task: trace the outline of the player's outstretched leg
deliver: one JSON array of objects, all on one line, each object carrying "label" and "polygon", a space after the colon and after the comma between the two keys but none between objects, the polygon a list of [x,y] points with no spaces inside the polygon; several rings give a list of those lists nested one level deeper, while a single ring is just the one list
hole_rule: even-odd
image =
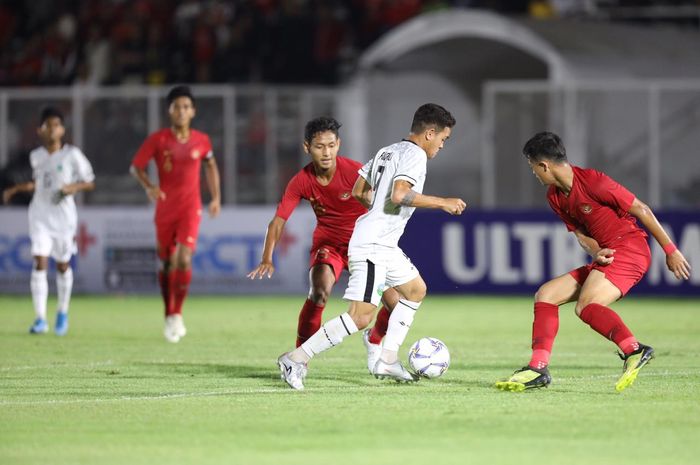
[{"label": "player's outstretched leg", "polygon": [[649,346],[639,343],[639,349],[625,356],[621,355],[619,356],[624,360],[623,369],[623,373],[616,384],[615,389],[620,392],[632,385],[636,378],[640,369],[650,362],[655,357],[653,348]]},{"label": "player's outstretched leg", "polygon": [[34,309],[36,317],[32,325],[28,331],[32,334],[43,334],[48,332],[49,328],[46,318],[46,308],[49,288],[48,290],[47,272],[45,269],[41,270],[34,269],[31,274],[30,285]]},{"label": "player's outstretched leg", "polygon": [[382,350],[378,360],[372,370],[372,374],[379,379],[392,378],[399,382],[413,382],[418,381],[419,377],[407,371],[398,359],[398,350],[405,339],[412,323],[416,312],[421,305],[421,301],[411,301],[404,299],[400,299],[398,303],[391,313],[388,322],[388,329],[382,346]]},{"label": "player's outstretched leg", "polygon": [[186,332],[182,318],[182,312],[183,304],[187,296],[192,277],[192,272],[191,267],[187,269],[175,269],[173,273],[173,279],[171,292],[173,296],[173,306],[172,310],[174,314],[179,315],[179,319],[178,320],[180,324],[178,327],[180,337],[185,336]]},{"label": "player's outstretched leg", "polygon": [[381,308],[377,314],[375,322],[368,335],[369,340],[372,344],[379,345],[386,334],[388,329],[388,325],[390,316],[390,312],[384,304]]},{"label": "player's outstretched leg", "polygon": [[326,304],[323,305],[314,303],[311,299],[307,299],[304,304],[300,312],[298,319],[297,337],[296,342],[296,347],[299,347],[315,333],[319,330],[322,320],[322,315]]},{"label": "player's outstretched leg", "polygon": [[284,353],[279,357],[277,361],[280,371],[280,377],[291,387],[296,390],[303,390],[304,388],[303,381],[307,373],[307,364],[302,362],[295,362],[289,357],[289,353]]},{"label": "player's outstretched leg", "polygon": [[57,268],[56,279],[58,303],[57,308],[56,322],[54,330],[56,335],[61,336],[67,334],[68,328],[68,309],[69,307],[73,284],[73,274],[72,269],[67,263],[61,272],[61,268]]},{"label": "player's outstretched leg", "polygon": [[172,297],[169,286],[170,281],[169,272],[165,269],[163,269],[158,271],[158,278],[159,286],[161,290],[161,294],[164,304],[164,313],[166,317],[172,313]]},{"label": "player's outstretched leg", "polygon": [[363,342],[367,352],[367,365],[369,373],[373,375],[373,370],[376,364],[380,357],[382,349],[381,344],[372,343],[370,339],[370,335],[372,330],[366,329],[363,333]]},{"label": "player's outstretched leg", "polygon": [[192,274],[191,269],[174,269],[169,275],[169,290],[172,295],[172,306],[168,315],[166,315],[165,321],[164,336],[169,342],[176,343],[187,334],[187,332],[182,315],[182,311],[183,303],[187,295]]},{"label": "player's outstretched leg", "polygon": [[551,382],[551,377],[547,368],[535,368],[528,366],[526,366],[514,372],[510,378],[500,381],[495,384],[495,387],[501,390],[506,391],[520,392],[527,389],[548,387]]}]

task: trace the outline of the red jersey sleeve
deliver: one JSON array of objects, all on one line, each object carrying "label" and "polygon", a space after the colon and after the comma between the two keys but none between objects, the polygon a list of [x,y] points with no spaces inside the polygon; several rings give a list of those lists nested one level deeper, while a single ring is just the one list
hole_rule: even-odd
[{"label": "red jersey sleeve", "polygon": [[146,139],[137,152],[132,161],[132,165],[137,168],[141,169],[145,169],[151,159],[155,156],[157,149],[157,133],[152,134]]},{"label": "red jersey sleeve", "polygon": [[304,172],[302,171],[293,177],[288,184],[283,195],[281,200],[277,206],[276,215],[286,221],[290,216],[303,197],[302,193],[303,191],[303,177]]},{"label": "red jersey sleeve", "polygon": [[628,212],[636,196],[620,184],[602,172],[597,171],[593,171],[593,175],[587,181],[589,192],[592,198],[601,204],[609,206],[624,212]]},{"label": "red jersey sleeve", "polygon": [[560,206],[557,195],[556,188],[552,187],[547,195],[547,199],[551,208],[558,217],[564,222],[566,226],[568,231],[572,232],[583,227],[581,226],[575,218],[564,212]]},{"label": "red jersey sleeve", "polygon": [[208,159],[214,157],[212,144],[210,138],[207,134],[203,134],[203,141],[205,148],[205,154],[204,159]]}]

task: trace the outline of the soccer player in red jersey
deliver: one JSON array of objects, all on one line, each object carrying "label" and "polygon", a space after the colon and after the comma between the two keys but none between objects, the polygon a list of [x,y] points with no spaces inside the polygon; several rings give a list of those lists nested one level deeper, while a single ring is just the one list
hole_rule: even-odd
[{"label": "soccer player in red jersey", "polygon": [[517,371],[506,381],[496,383],[496,387],[503,390],[521,391],[530,388],[545,387],[552,381],[547,368],[554,340],[559,326],[558,315],[559,305],[576,301],[575,313],[595,331],[618,346],[624,361],[623,372],[615,387],[619,392],[632,384],[641,368],[655,356],[652,347],[639,343],[617,313],[607,306],[623,297],[640,280],[649,268],[651,256],[645,231],[638,226],[637,219],[665,251],[667,268],[679,279],[690,279],[690,265],[674,244],[649,207],[624,187],[603,173],[592,169],[585,169],[569,165],[563,143],[557,135],[549,132],[541,132],[532,137],[524,146],[523,151],[534,174],[542,184],[548,186],[547,197],[550,206],[566,225],[567,229],[575,234],[581,246],[593,259],[591,263],[549,281],[541,286],[535,296],[531,360],[527,366]]},{"label": "soccer player in red jersey", "polygon": [[[143,187],[150,199],[156,203],[155,218],[157,246],[157,252],[162,265],[158,277],[165,308],[165,338],[174,344],[187,334],[182,317],[182,306],[187,294],[192,275],[191,262],[197,239],[201,217],[200,176],[201,162],[205,161],[205,174],[210,196],[209,213],[212,218],[220,213],[220,187],[219,174],[208,135],[189,127],[195,115],[195,100],[187,86],[177,86],[170,91],[167,98],[171,127],[160,130],[150,135],[137,152],[132,162],[131,171]],[[155,161],[158,173],[159,185],[153,184],[145,170],[151,158]]]},{"label": "soccer player in red jersey", "polygon": [[[247,275],[250,279],[271,277],[275,270],[272,257],[274,249],[281,236],[286,222],[302,198],[309,201],[317,218],[317,225],[314,232],[309,265],[310,292],[299,314],[296,344],[297,348],[320,328],[322,315],[328,298],[343,269],[348,269],[348,245],[357,218],[366,213],[367,209],[351,196],[351,192],[362,164],[338,155],[341,141],[338,132],[341,125],[335,119],[328,117],[319,117],[306,123],[303,148],[312,161],[296,174],[288,184],[274,216],[269,224],[266,235],[261,263]],[[368,369],[372,369],[381,350],[379,344],[386,332],[390,312],[383,306],[378,315],[374,328],[365,332],[364,338],[368,353]],[[384,295],[384,301],[391,309],[395,306],[399,296],[390,288]]]}]

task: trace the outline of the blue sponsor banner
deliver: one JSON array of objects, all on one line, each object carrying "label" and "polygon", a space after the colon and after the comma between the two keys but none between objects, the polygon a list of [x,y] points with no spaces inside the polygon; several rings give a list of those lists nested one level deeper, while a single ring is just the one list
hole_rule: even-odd
[{"label": "blue sponsor banner", "polygon": [[[439,211],[417,211],[407,226],[400,245],[417,266],[428,285],[430,293],[534,293],[540,285],[550,279],[590,262],[574,236],[551,211],[543,210],[489,211],[467,210],[463,216],[454,217]],[[656,212],[657,217],[694,268],[689,281],[679,282],[668,270],[665,263],[665,254],[651,236],[652,263],[643,280],[630,291],[630,295],[700,295],[700,212]]]}]

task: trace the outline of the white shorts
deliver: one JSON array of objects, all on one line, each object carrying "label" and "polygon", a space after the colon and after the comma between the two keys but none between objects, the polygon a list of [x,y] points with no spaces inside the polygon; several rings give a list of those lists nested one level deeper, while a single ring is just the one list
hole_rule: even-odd
[{"label": "white shorts", "polygon": [[353,251],[349,258],[349,264],[350,278],[343,298],[347,300],[366,302],[378,306],[385,288],[398,286],[406,283],[419,276],[419,272],[409,259],[399,247],[392,248],[374,245]]},{"label": "white shorts", "polygon": [[50,256],[59,263],[67,263],[76,252],[76,247],[74,234],[62,235],[51,234],[45,230],[34,231],[30,234],[31,246],[31,252],[32,256],[37,256],[46,257]]}]

